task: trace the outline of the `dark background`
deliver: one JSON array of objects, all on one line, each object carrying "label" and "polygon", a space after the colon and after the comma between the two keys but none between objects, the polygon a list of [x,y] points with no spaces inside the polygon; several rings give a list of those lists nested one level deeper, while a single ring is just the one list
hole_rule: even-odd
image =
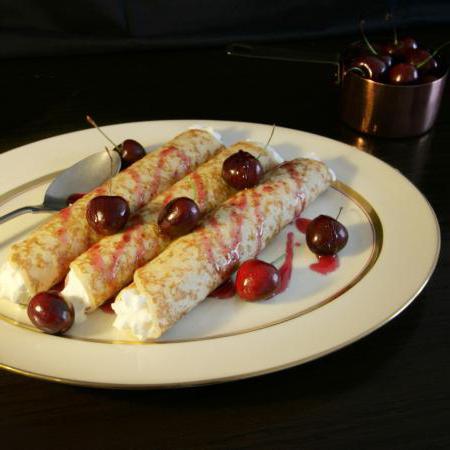
[{"label": "dark background", "polygon": [[385,21],[386,12],[392,12],[399,27],[411,27],[450,24],[450,2],[446,0],[315,0],[101,0],[57,1],[53,0],[1,0],[0,5],[0,57],[41,55],[102,53],[106,52],[158,48],[180,48],[218,45],[235,40],[269,41],[304,38],[314,38],[354,33],[361,18],[367,19],[367,31],[390,29],[391,25]]},{"label": "dark background", "polygon": [[[288,39],[291,48],[339,51],[358,36],[355,25],[361,14],[359,2],[275,2],[227,2],[230,12],[223,1],[203,2],[203,10],[188,8],[194,1],[148,2],[148,15],[128,13],[126,21],[121,12],[142,6],[145,2],[59,2],[65,13],[56,14],[54,2],[16,2],[0,2],[3,39],[2,54],[16,57],[1,60],[0,80],[2,113],[0,124],[0,152],[53,135],[89,127],[83,117],[90,112],[100,124],[156,119],[203,118],[272,123],[324,135],[348,143],[377,156],[399,170],[422,191],[434,207],[442,230],[442,250],[437,269],[429,284],[410,307],[392,322],[351,346],[319,360],[275,374],[227,384],[188,389],[153,391],[112,391],[57,385],[0,370],[0,447],[6,449],[185,449],[194,450],[263,449],[366,450],[404,449],[421,450],[450,448],[450,332],[449,231],[448,170],[450,166],[450,102],[447,88],[436,127],[428,134],[416,138],[392,140],[364,137],[341,124],[338,113],[339,89],[333,83],[332,68],[320,65],[242,59],[225,56],[223,43],[243,34],[260,39],[287,39],[283,32],[315,32],[316,38]],[[449,39],[448,2],[414,2],[397,2],[404,16],[401,29],[431,48]],[[378,19],[371,18],[372,27],[381,26],[385,4],[364,2],[366,8],[377,8]],[[214,22],[204,10],[213,6],[227,13]],[[282,20],[269,12],[279,5],[287,8]],[[130,34],[150,37],[138,41],[127,39]],[[388,35],[387,30],[378,30],[373,37]],[[247,11],[247,19],[232,11]],[[208,23],[209,30],[194,26]],[[300,11],[294,18],[288,11]],[[338,27],[345,35],[336,35]]]}]

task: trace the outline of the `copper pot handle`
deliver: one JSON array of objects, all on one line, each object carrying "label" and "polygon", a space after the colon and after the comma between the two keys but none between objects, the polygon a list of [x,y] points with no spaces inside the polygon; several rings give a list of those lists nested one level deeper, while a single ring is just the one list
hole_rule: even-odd
[{"label": "copper pot handle", "polygon": [[231,56],[235,56],[258,59],[298,62],[309,63],[326,64],[335,66],[336,70],[336,83],[340,85],[341,79],[341,74],[340,55],[337,53],[319,52],[303,49],[299,50],[295,50],[258,45],[252,45],[244,43],[232,43],[226,48],[226,53]]}]

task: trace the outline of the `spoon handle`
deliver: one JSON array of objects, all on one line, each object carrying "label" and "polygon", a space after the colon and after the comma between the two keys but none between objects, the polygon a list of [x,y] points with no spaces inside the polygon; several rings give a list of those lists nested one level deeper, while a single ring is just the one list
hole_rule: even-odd
[{"label": "spoon handle", "polygon": [[42,205],[38,205],[36,206],[27,206],[19,208],[8,213],[2,216],[0,216],[0,224],[1,224],[9,220],[18,216],[29,212],[33,213],[40,212],[50,212],[55,210],[51,209]]}]

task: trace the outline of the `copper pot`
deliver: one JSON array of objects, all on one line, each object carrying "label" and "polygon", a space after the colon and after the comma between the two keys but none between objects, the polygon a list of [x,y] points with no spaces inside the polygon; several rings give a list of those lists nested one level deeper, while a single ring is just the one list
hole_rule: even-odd
[{"label": "copper pot", "polygon": [[397,86],[376,82],[362,77],[349,71],[344,77],[341,86],[341,119],[351,127],[361,132],[373,135],[392,138],[417,136],[429,131],[435,122],[441,101],[447,77],[447,72],[437,79],[431,82],[414,85]]},{"label": "copper pot", "polygon": [[344,73],[340,55],[334,54],[318,54],[303,50],[299,51],[295,50],[258,46],[246,44],[231,44],[226,51],[230,55],[262,59],[267,59],[313,63],[334,64],[336,79],[341,88],[341,119],[352,128],[364,133],[382,137],[409,137],[421,135],[429,130],[436,120],[444,89],[448,71],[435,81],[414,85],[397,86],[373,81],[362,77],[353,72]]}]

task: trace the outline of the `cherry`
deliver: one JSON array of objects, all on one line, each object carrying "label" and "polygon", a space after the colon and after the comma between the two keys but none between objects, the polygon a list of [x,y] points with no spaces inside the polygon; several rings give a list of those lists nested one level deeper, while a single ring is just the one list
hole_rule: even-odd
[{"label": "cherry", "polygon": [[388,43],[384,43],[377,46],[378,54],[381,55],[385,55],[394,56],[398,50],[398,45],[397,45],[393,42],[386,42]]},{"label": "cherry", "polygon": [[86,117],[87,122],[98,130],[114,147],[121,157],[121,170],[125,169],[135,162],[144,157],[146,154],[144,147],[136,141],[131,139],[127,139],[120,144],[121,145],[116,145],[101,129],[91,117],[88,114]]},{"label": "cherry", "polygon": [[236,275],[236,291],[240,298],[249,301],[254,301],[267,299],[275,295],[280,285],[281,279],[278,269],[272,264],[256,259],[251,259],[244,262],[239,268]]},{"label": "cherry", "polygon": [[193,230],[199,221],[201,214],[199,207],[192,199],[185,197],[178,197],[167,203],[162,209],[158,218],[158,224],[162,232],[170,237],[175,238],[188,233]]},{"label": "cherry", "polygon": [[347,71],[358,71],[364,77],[372,80],[377,81],[381,80],[386,71],[387,67],[385,62],[378,57],[369,55],[367,56],[363,56],[356,58],[351,61],[350,66]]},{"label": "cherry", "polygon": [[263,168],[259,160],[249,153],[239,149],[239,151],[228,157],[224,162],[222,168],[222,177],[230,186],[238,190],[253,187],[258,184],[263,174]]},{"label": "cherry", "polygon": [[404,37],[399,39],[398,42],[398,47],[404,49],[417,49],[418,47],[417,41],[412,37],[408,36],[409,37]]},{"label": "cherry", "polygon": [[[434,71],[438,68],[438,64],[435,58],[432,58],[430,53],[423,49],[408,49],[402,56],[403,62],[416,66],[418,69],[420,74],[423,74]],[[420,65],[429,58],[431,58],[424,65]]]},{"label": "cherry", "polygon": [[28,317],[35,326],[45,332],[51,334],[64,333],[72,326],[74,319],[74,311],[72,306],[66,302],[59,292],[55,291],[48,291],[36,294],[30,301],[27,308]]},{"label": "cherry", "polygon": [[393,66],[389,69],[388,78],[390,83],[396,85],[402,85],[411,84],[415,82],[419,79],[418,71],[415,65],[404,63],[398,63]]},{"label": "cherry", "polygon": [[429,74],[425,74],[427,75],[422,76],[420,81],[422,82],[420,83],[427,83],[435,81],[439,78],[438,77],[434,75]]},{"label": "cherry", "polygon": [[84,193],[74,193],[70,195],[69,196],[66,201],[67,206],[69,206],[71,205],[81,198],[86,194]]},{"label": "cherry", "polygon": [[93,229],[98,233],[104,235],[108,235],[116,233],[124,227],[129,217],[130,213],[128,202],[123,197],[117,196],[97,196],[88,203],[86,211],[86,218],[89,225]]},{"label": "cherry", "polygon": [[141,144],[134,140],[130,139],[126,139],[119,147],[119,152],[121,156],[122,164],[121,169],[124,169],[128,167],[145,156],[146,156],[146,152],[144,148]]},{"label": "cherry", "polygon": [[378,56],[385,64],[387,69],[393,65],[394,59],[391,55],[380,55]]},{"label": "cherry", "polygon": [[312,252],[320,256],[327,255],[334,255],[344,248],[348,240],[348,232],[345,226],[335,219],[326,215],[320,215],[311,221],[306,230],[306,241],[308,246]]}]

